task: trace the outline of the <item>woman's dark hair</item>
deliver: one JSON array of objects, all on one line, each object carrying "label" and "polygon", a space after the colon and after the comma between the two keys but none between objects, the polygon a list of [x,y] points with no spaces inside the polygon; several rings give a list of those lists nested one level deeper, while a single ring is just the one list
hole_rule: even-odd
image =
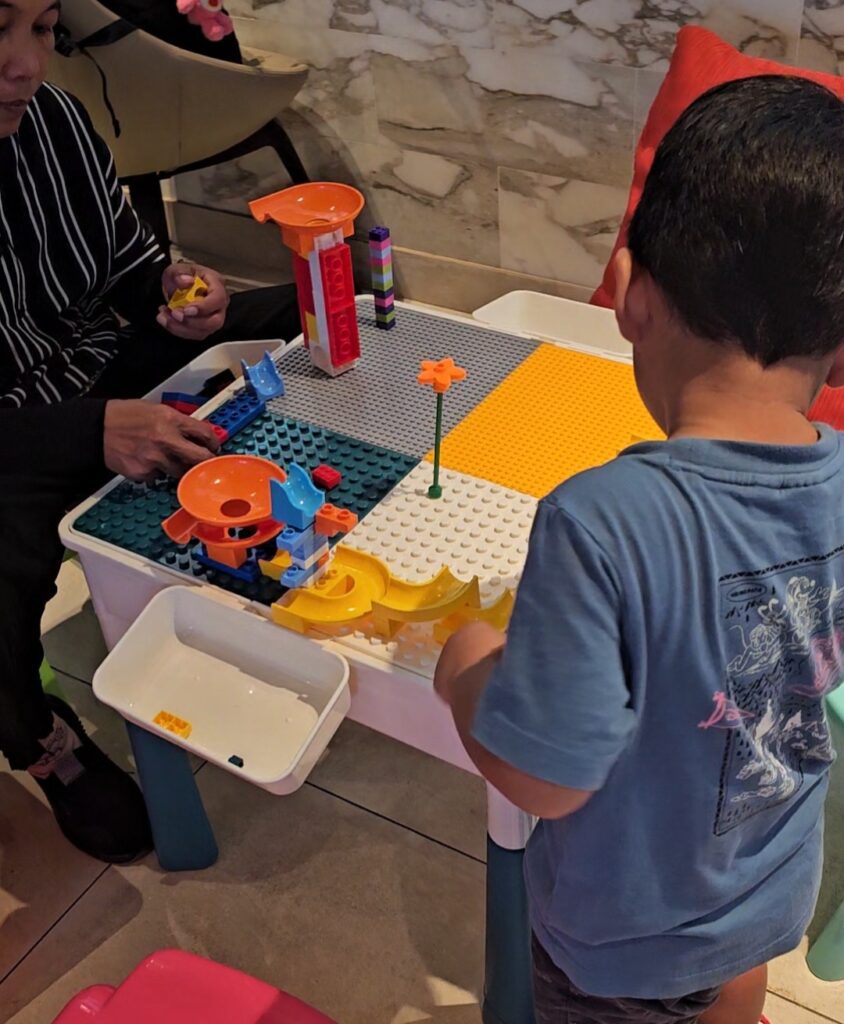
[{"label": "woman's dark hair", "polygon": [[630,226],[629,247],[636,262],[650,273],[679,317],[699,337],[737,344],[765,367],[792,356],[820,356],[833,352],[844,340],[844,104],[828,90],[802,77],[762,76],[730,82],[710,90],[688,108],[662,140]]}]

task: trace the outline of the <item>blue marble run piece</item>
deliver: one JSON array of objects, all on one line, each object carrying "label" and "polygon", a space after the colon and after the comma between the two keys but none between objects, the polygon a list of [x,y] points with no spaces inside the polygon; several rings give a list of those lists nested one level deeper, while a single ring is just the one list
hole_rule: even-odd
[{"label": "blue marble run piece", "polygon": [[314,485],[307,470],[293,462],[287,468],[287,478],[283,483],[273,479],[270,483],[273,519],[280,523],[284,523],[296,529],[304,531],[313,524],[317,510],[326,502],[324,493]]},{"label": "blue marble run piece", "polygon": [[304,560],[308,559],[325,545],[326,538],[316,535],[312,525],[303,530],[288,526],[283,529],[276,539],[277,548],[288,552],[292,558]]},{"label": "blue marble run piece", "polygon": [[294,588],[303,586],[306,583],[318,572],[321,567],[316,562],[308,567],[303,567],[295,565],[291,565],[283,574],[280,581],[283,586],[287,588]]},{"label": "blue marble run piece", "polygon": [[256,364],[251,366],[247,364],[245,360],[241,360],[241,366],[246,389],[249,394],[264,401],[284,395],[285,389],[283,381],[269,352],[265,352],[261,360]]}]

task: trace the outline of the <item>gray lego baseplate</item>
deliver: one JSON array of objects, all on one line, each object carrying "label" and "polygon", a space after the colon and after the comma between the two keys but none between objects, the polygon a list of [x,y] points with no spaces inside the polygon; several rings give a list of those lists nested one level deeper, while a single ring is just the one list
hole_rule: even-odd
[{"label": "gray lego baseplate", "polygon": [[332,379],[311,364],[306,349],[297,346],[286,351],[277,362],[285,384],[285,395],[270,401],[267,407],[276,414],[314,423],[359,439],[420,458],[433,447],[436,403],[432,389],[417,384],[420,360],[451,357],[469,373],[465,381],[454,384],[444,397],[443,433],[453,428],[536,348],[538,342],[398,306],[395,328],[388,331],[376,328],[374,316],[359,299],[358,313],[361,341],[361,360],[355,368]]}]

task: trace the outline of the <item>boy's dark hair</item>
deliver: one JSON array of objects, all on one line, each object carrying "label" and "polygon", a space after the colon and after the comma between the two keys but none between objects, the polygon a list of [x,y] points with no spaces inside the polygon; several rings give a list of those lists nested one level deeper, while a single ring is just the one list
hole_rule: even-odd
[{"label": "boy's dark hair", "polygon": [[708,91],[685,111],[660,144],[631,224],[628,245],[636,262],[649,272],[681,319],[696,336],[735,343],[765,367],[792,356],[818,357],[833,352],[844,340],[844,104],[828,90],[801,77],[761,76],[728,83]]}]

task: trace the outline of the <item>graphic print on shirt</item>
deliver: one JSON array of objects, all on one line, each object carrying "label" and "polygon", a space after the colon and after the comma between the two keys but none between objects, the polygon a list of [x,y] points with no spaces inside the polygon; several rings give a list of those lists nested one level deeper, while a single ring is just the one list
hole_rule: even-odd
[{"label": "graphic print on shirt", "polygon": [[838,685],[844,675],[844,548],[829,554],[780,566],[720,578],[720,614],[727,657],[724,689],[715,693],[710,715],[698,723],[699,728],[723,730],[726,734],[715,834],[721,836],[758,813],[790,799],[801,788],[807,774],[820,774],[834,759],[823,708],[823,697]]}]

